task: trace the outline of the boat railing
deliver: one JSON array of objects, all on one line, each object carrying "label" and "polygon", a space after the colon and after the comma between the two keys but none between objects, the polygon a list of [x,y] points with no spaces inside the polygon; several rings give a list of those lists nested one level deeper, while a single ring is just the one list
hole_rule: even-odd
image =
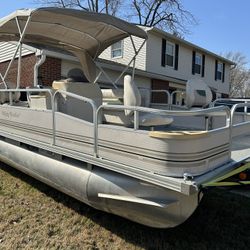
[{"label": "boat railing", "polygon": [[240,99],[234,98],[219,98],[217,99],[210,103],[212,104],[208,105],[211,107],[215,107],[217,105],[215,104],[220,105],[231,105],[229,104],[234,105],[231,103],[230,102],[248,103],[250,103],[250,99],[244,99],[238,98]]},{"label": "boat railing", "polygon": [[[167,102],[165,103],[164,104],[168,106],[171,110],[171,105],[174,105],[173,100],[174,102],[174,96],[178,95],[179,94],[180,94],[182,98],[185,94],[185,92],[184,91],[176,90],[170,93],[168,90],[151,90],[152,95],[154,93],[161,93],[165,94],[167,98]],[[155,105],[161,105],[164,103],[153,103],[153,102],[150,104]]]},{"label": "boat railing", "polygon": [[[226,117],[226,123],[223,127],[210,130],[211,131],[213,131],[221,129],[229,129],[229,138],[231,138],[232,131],[231,130],[232,125],[231,118],[231,113],[230,109],[226,106],[219,106],[211,108],[196,110],[192,111],[184,111],[180,110],[176,111],[170,110],[162,110],[136,106],[113,105],[101,105],[97,110],[96,114],[95,133],[95,151],[97,156],[98,154],[98,129],[100,118],[100,116],[104,110],[111,110],[122,111],[129,110],[134,112],[133,116],[134,130],[138,130],[139,128],[139,114],[140,112],[144,113],[148,113],[160,115],[173,116],[203,116],[207,118],[213,114],[217,114],[221,115],[222,112],[224,112]],[[206,126],[206,129],[208,129],[208,126]],[[229,143],[231,143],[231,140],[229,140]]]},{"label": "boat railing", "polygon": [[[5,92],[9,93],[9,101],[11,106],[13,104],[13,100],[12,95],[15,93],[21,92],[25,92],[26,94],[31,93],[48,93],[51,102],[52,110],[52,125],[51,123],[52,129],[52,145],[56,145],[56,115],[55,115],[57,108],[57,99],[59,95],[59,94],[71,97],[72,98],[85,102],[91,105],[93,112],[93,124],[97,124],[96,120],[97,116],[96,115],[97,111],[97,107],[95,103],[92,99],[85,97],[69,92],[62,90],[58,90],[54,92],[53,91],[52,89],[43,89],[28,88],[24,89],[0,89],[0,93]],[[96,141],[96,132],[95,125],[93,130],[94,136],[94,141]],[[97,148],[96,144],[94,142],[94,152],[96,152],[96,148]]]},{"label": "boat railing", "polygon": [[[205,118],[210,117],[217,114],[221,116],[223,112],[226,118],[226,122],[225,126],[218,128],[212,129],[209,131],[214,131],[220,129],[224,129],[228,128],[230,132],[230,138],[231,140],[232,128],[232,118],[234,115],[235,111],[238,108],[248,106],[246,107],[250,107],[250,103],[236,104],[234,109],[230,110],[230,108],[226,106],[218,106],[210,108],[197,110],[174,110],[162,110],[136,106],[112,105],[102,105],[97,108],[96,103],[92,99],[85,97],[69,92],[62,90],[58,90],[54,92],[50,89],[2,89],[0,92],[9,92],[10,98],[10,103],[12,103],[12,94],[15,92],[38,93],[43,92],[48,93],[51,99],[52,109],[52,145],[56,145],[56,115],[57,99],[59,94],[71,97],[87,103],[91,105],[93,112],[93,123],[94,155],[96,158],[98,155],[98,128],[100,119],[101,111],[108,110],[112,110],[121,111],[130,110],[134,112],[133,116],[134,130],[139,130],[139,113],[149,113],[158,115],[175,116],[204,116]],[[207,131],[209,126],[206,126]]]},{"label": "boat railing", "polygon": [[[91,105],[93,113],[93,124],[97,124],[97,115],[96,117],[97,112],[97,108],[96,104],[92,99],[85,97],[69,92],[62,90],[58,90],[53,94],[52,99],[52,113],[53,135],[53,145],[55,145],[56,141],[56,119],[55,115],[56,111],[57,99],[59,95],[59,94],[71,97],[72,98],[85,102]],[[97,136],[95,126],[94,127],[94,132],[93,130],[94,136],[94,154],[96,153],[96,149],[97,147],[95,141],[96,143],[96,139],[95,139]]]},{"label": "boat railing", "polygon": [[15,88],[17,89],[0,89],[0,94],[1,92],[5,92],[9,93],[9,102],[11,106],[13,103],[13,93],[15,93],[24,92],[29,94],[30,93],[48,93],[51,101],[52,101],[53,97],[53,91],[52,93],[51,89],[43,89],[35,88],[37,89],[32,88],[20,89]]},{"label": "boat railing", "polygon": [[[225,105],[231,108],[231,117],[232,117],[231,121],[233,124],[233,119],[236,113],[239,115],[240,114],[243,116],[244,120],[245,123],[247,119],[246,119],[250,112],[250,99],[241,99],[231,98],[227,99],[225,98],[221,98],[213,101],[210,105],[210,107],[216,107],[216,103],[218,105]],[[238,110],[241,109],[240,111]]]},{"label": "boat railing", "polygon": [[[167,104],[165,105],[170,106],[171,104],[171,95],[169,91],[167,90],[151,90],[152,95],[154,93],[163,93],[167,98],[167,102],[163,104]],[[158,104],[162,105],[162,103],[153,103],[153,102],[150,104],[155,105],[160,105]]]},{"label": "boat railing", "polygon": [[177,96],[178,94],[181,95],[182,98],[185,94],[185,91],[178,90],[174,90],[176,91],[171,92],[171,103],[173,106],[174,102],[173,104],[174,98],[174,96]]},{"label": "boat railing", "polygon": [[234,104],[231,109],[231,126],[237,125],[238,124],[233,124],[233,119],[235,115],[236,112],[237,114],[237,109],[242,108],[244,108],[243,116],[244,120],[243,122],[249,122],[250,124],[250,121],[247,121],[247,116],[249,112],[248,113],[248,108],[250,108],[250,99],[248,102],[242,103]]}]

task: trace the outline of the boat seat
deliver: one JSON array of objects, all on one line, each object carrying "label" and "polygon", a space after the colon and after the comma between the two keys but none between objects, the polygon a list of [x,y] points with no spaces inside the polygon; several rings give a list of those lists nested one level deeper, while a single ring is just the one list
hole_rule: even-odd
[{"label": "boat seat", "polygon": [[[132,78],[129,74],[124,77],[124,87],[123,102],[124,106],[143,106],[150,107],[150,91],[146,89],[139,90],[132,80]],[[104,112],[104,119],[107,123],[118,124],[128,126],[132,125],[134,121],[134,111],[126,109],[123,111],[110,111],[108,110]],[[152,126],[167,125],[173,123],[173,118],[161,115],[148,113],[144,113],[140,112],[139,115],[139,126]],[[119,95],[120,98],[122,92],[120,90],[116,92],[116,90],[112,91],[103,90],[103,92],[105,97],[110,97]]]},{"label": "boat seat", "polygon": [[[91,83],[87,82],[73,82],[70,80],[66,79],[59,81],[54,81],[52,85],[54,90],[62,90],[68,92],[73,93],[77,95],[91,99],[95,102],[97,109],[102,103],[102,93],[100,88],[98,84]],[[82,101],[75,98],[70,97],[62,93],[58,99],[57,106],[57,110],[66,114],[91,122],[93,122],[93,110],[90,104]]]},{"label": "boat seat", "polygon": [[152,127],[157,126],[168,125],[172,124],[174,120],[173,117],[166,116],[153,114],[149,113],[145,113],[145,114],[139,116],[139,123],[141,126]]},{"label": "boat seat", "polygon": [[121,105],[123,104],[123,100],[124,90],[122,89],[102,89],[103,100],[103,104],[108,105],[106,104],[115,105]]},{"label": "boat seat", "polygon": [[[33,109],[46,110],[51,109],[52,107],[51,100],[52,102],[50,94],[46,92],[27,92],[27,99],[29,107]],[[32,87],[34,89],[43,89],[43,87],[39,86],[35,86],[37,87]],[[53,91],[50,87],[46,87],[46,89],[51,89],[52,93]],[[28,90],[30,87],[27,87]]]},{"label": "boat seat", "polygon": [[[118,105],[118,104],[122,105],[123,103],[124,93],[124,89],[102,89],[103,99],[103,104]],[[144,88],[143,89],[139,89],[139,90],[141,97],[141,106],[144,107],[150,107],[151,93],[152,92],[148,89]]]},{"label": "boat seat", "polygon": [[[124,78],[124,106],[140,106],[141,104],[141,96],[140,92],[138,88],[132,79],[133,78],[129,75],[126,75]],[[131,110],[126,110],[124,111],[126,116],[129,116],[133,114],[133,111]]]}]

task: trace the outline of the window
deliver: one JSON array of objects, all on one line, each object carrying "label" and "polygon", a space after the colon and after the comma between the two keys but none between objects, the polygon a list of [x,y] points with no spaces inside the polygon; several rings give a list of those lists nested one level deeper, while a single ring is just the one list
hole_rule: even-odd
[{"label": "window", "polygon": [[123,56],[123,43],[124,42],[120,41],[118,42],[117,42],[112,45],[111,46],[111,58],[118,58]]},{"label": "window", "polygon": [[205,77],[205,55],[203,54],[198,53],[195,51],[193,51],[192,54],[192,73],[193,75],[198,74],[202,75],[201,76],[201,77]]},{"label": "window", "polygon": [[164,67],[167,65],[167,66],[171,67],[175,70],[178,70],[179,49],[179,45],[177,44],[172,43],[167,41],[166,39],[162,38],[162,42],[161,59],[161,66]]},{"label": "window", "polygon": [[219,62],[218,61],[217,68],[217,80],[222,80],[223,70],[223,64]]},{"label": "window", "polygon": [[195,73],[197,74],[201,74],[202,60],[202,56],[200,54],[196,53],[195,58]]},{"label": "window", "polygon": [[165,59],[166,65],[167,65],[171,67],[175,66],[174,65],[174,51],[175,45],[169,42],[167,42],[166,45],[166,52]]}]

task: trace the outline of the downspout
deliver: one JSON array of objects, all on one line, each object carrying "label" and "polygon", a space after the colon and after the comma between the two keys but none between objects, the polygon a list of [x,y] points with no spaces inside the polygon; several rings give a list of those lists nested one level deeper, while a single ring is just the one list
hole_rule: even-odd
[{"label": "downspout", "polygon": [[44,63],[46,59],[46,55],[42,53],[44,52],[42,50],[41,53],[41,57],[37,62],[34,67],[34,86],[35,88],[38,84],[38,71],[40,66]]}]

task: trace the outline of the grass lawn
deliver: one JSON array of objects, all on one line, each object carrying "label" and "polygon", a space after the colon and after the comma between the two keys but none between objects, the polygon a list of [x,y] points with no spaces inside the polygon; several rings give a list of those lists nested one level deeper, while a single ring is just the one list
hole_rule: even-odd
[{"label": "grass lawn", "polygon": [[162,230],[149,228],[129,221],[125,219],[96,210],[63,194],[32,178],[1,163],[0,168],[0,249],[67,249],[182,249],[250,249],[250,199],[221,190],[214,190],[206,193],[200,205],[194,214],[183,224],[175,228]]}]

